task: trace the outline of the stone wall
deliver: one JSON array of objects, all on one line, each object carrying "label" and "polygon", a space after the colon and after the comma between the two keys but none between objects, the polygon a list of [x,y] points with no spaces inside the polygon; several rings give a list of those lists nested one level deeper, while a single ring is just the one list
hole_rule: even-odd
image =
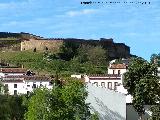
[{"label": "stone wall", "polygon": [[110,58],[110,59],[121,58],[126,58],[130,57],[130,47],[129,47],[123,43],[115,43],[114,44],[113,39],[108,39],[102,38],[99,40],[89,40],[81,39],[69,38],[65,39],[59,38],[49,39],[31,38],[30,39],[14,40],[1,40],[0,43],[0,50],[7,50],[22,51],[26,50],[37,51],[43,51],[50,50],[48,51],[58,52],[60,47],[65,43],[71,43],[73,45],[82,45],[82,44],[86,45],[101,46],[105,49],[106,49],[107,53]]},{"label": "stone wall", "polygon": [[21,41],[19,40],[0,40],[0,51],[20,51],[21,45]]},{"label": "stone wall", "polygon": [[31,39],[29,40],[25,40],[21,42],[21,51],[28,50],[30,50],[35,51],[33,50],[40,51],[44,51],[48,50],[53,51],[55,52],[59,50],[60,46],[64,43],[63,42],[62,40],[41,40]]}]

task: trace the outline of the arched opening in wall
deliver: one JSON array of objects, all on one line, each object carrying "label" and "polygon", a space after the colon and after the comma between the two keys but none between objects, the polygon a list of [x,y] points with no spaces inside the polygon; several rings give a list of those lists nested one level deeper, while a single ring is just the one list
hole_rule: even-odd
[{"label": "arched opening in wall", "polygon": [[36,48],[34,48],[33,52],[36,52]]},{"label": "arched opening in wall", "polygon": [[48,47],[45,47],[45,50],[48,51]]},{"label": "arched opening in wall", "polygon": [[25,50],[25,48],[22,49]]}]

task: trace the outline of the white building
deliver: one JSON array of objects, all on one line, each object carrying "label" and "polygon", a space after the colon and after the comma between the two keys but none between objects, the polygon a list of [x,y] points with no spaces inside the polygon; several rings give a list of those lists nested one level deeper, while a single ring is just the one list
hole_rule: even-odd
[{"label": "white building", "polygon": [[127,73],[127,68],[129,67],[125,64],[110,64],[108,68],[108,74],[120,74],[121,75],[125,73],[126,71]]},{"label": "white building", "polygon": [[131,96],[126,93],[128,93],[126,89],[123,86],[123,79],[122,77],[125,72],[127,72],[128,66],[129,65],[123,64],[116,64],[111,62],[111,63],[108,68],[108,74],[100,75],[101,74],[89,75],[73,75],[70,77],[75,77],[81,79],[79,78],[84,78],[84,79],[86,83],[90,83],[95,86],[100,87],[101,87],[112,90],[122,93],[126,95],[126,103],[130,103],[132,102],[132,98]]},{"label": "white building", "polygon": [[27,70],[23,68],[0,68],[0,78],[3,77],[13,75],[15,76],[24,75],[26,74]]},{"label": "white building", "polygon": [[121,75],[113,74],[108,74],[106,75],[87,75],[89,76],[85,75],[84,78],[86,83],[90,83],[98,87],[98,86],[101,87],[107,88],[113,90],[117,90],[117,85],[118,87],[121,83],[122,85]]},{"label": "white building", "polygon": [[29,76],[23,75],[25,76],[20,75],[22,76],[8,76],[2,77],[2,82],[7,89],[8,87],[8,93],[11,95],[28,94],[28,93],[33,91],[34,88],[37,88],[41,86],[47,87],[48,89],[52,88],[52,86],[50,82],[51,82],[51,79],[47,77],[43,76]]},{"label": "white building", "polygon": [[32,89],[42,86],[44,86],[50,89],[51,87],[52,89],[52,85],[49,83],[51,83],[51,79],[49,77],[41,76],[37,76],[30,74],[32,72],[25,70],[27,69],[21,68],[0,68],[0,78],[5,87],[8,88],[8,92],[10,95],[21,94],[26,94],[32,91],[34,90]]}]

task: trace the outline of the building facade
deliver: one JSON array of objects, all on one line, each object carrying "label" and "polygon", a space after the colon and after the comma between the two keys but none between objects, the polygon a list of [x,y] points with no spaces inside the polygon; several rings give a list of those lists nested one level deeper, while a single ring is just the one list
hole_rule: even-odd
[{"label": "building facade", "polygon": [[31,72],[26,70],[27,69],[19,68],[1,68],[0,74],[0,78],[2,83],[5,87],[5,91],[3,92],[10,94],[10,95],[14,95],[27,94],[31,92],[36,88],[41,87],[45,87],[49,89],[53,88],[52,87],[51,80],[51,78],[44,76],[39,76],[31,74]]}]

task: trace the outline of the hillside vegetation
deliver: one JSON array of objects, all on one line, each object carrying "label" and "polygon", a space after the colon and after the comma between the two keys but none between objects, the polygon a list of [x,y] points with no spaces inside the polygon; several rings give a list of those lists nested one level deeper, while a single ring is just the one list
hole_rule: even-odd
[{"label": "hillside vegetation", "polygon": [[76,73],[98,74],[103,74],[107,72],[107,68],[108,62],[107,55],[104,49],[100,46],[86,46],[82,45],[84,46],[80,46],[75,53],[74,55],[71,48],[69,51],[69,48],[65,48],[61,49],[59,53],[54,53],[47,51],[42,53],[38,52],[25,51],[9,52],[0,52],[0,58],[2,63],[8,63],[18,67],[24,66],[25,68],[33,70],[40,74],[46,74],[53,75],[57,73],[59,73],[61,75],[68,75]]}]

